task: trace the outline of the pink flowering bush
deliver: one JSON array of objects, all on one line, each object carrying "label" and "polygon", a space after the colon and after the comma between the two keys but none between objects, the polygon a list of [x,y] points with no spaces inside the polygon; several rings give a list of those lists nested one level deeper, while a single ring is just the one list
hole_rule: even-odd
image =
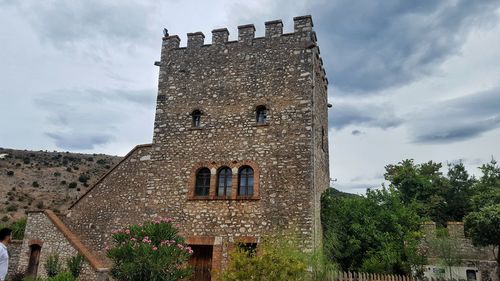
[{"label": "pink flowering bush", "polygon": [[169,218],[160,218],[142,225],[133,225],[123,229],[113,231],[112,235],[114,242],[114,246],[107,250],[107,255],[113,262],[113,267],[111,271],[112,276],[117,280],[122,281],[166,281],[183,280],[187,279],[191,276],[192,271],[187,262],[193,251],[190,247],[186,245],[184,239],[178,235],[178,230],[173,223],[173,219]]}]

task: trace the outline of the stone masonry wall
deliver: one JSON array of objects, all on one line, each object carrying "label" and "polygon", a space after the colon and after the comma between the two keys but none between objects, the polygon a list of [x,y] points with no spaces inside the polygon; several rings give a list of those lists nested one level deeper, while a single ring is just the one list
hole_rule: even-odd
[{"label": "stone masonry wall", "polygon": [[[38,277],[46,277],[46,272],[44,268],[47,259],[51,254],[56,253],[59,255],[59,259],[64,268],[65,267],[67,259],[74,256],[79,252],[70,244],[66,238],[54,225],[44,213],[40,212],[28,213],[27,224],[17,267],[17,272],[25,272],[28,265],[30,253],[30,249],[29,245],[30,241],[38,240],[42,243],[41,247],[40,260],[38,270]],[[82,273],[78,280],[87,281],[92,281],[99,280],[96,271],[91,267],[87,261],[84,261]]]},{"label": "stone masonry wall", "polygon": [[135,148],[112,170],[70,209],[70,212],[66,221],[69,227],[79,235],[87,247],[93,250],[101,259],[105,260],[104,248],[111,243],[111,234],[112,230],[123,227],[133,223],[143,222],[151,216],[155,216],[157,212],[148,206],[151,202],[146,202],[146,194],[152,192],[146,189],[146,179],[152,175],[149,169],[150,155],[150,145],[140,145]]},{"label": "stone masonry wall", "polygon": [[323,63],[319,53],[319,47],[313,48],[313,79],[314,83],[313,88],[313,124],[314,138],[313,142],[314,196],[314,212],[315,232],[314,237],[316,245],[322,242],[321,222],[320,218],[321,210],[321,206],[320,202],[322,193],[329,187],[330,181],[329,169],[328,130],[328,97],[327,90],[328,82],[325,71],[323,67]]},{"label": "stone masonry wall", "polygon": [[7,246],[8,250],[9,257],[9,261],[8,276],[10,276],[15,273],[17,273],[17,266],[19,259],[22,247],[22,240],[12,240],[10,244]]}]

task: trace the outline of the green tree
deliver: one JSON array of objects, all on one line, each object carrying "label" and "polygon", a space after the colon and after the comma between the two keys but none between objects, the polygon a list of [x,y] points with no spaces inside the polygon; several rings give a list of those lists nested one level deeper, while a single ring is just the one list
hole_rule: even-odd
[{"label": "green tree", "polygon": [[482,173],[482,175],[478,182],[474,186],[472,191],[471,206],[471,211],[479,211],[482,207],[493,205],[500,204],[500,168],[495,160],[490,160],[492,161],[488,163],[483,165],[479,168]]},{"label": "green tree", "polygon": [[[500,252],[499,254],[500,246],[500,203],[497,203],[484,207],[478,211],[469,213],[465,218],[464,224],[467,236],[470,237],[474,245],[479,246],[493,246],[495,250],[496,254],[495,258],[498,266],[500,263]],[[497,274],[500,278],[500,269],[497,267]]]},{"label": "green tree", "polygon": [[442,164],[430,161],[426,163],[419,164],[415,164],[413,159],[406,159],[395,165],[393,164],[385,166],[386,172],[384,175],[385,179],[390,182],[390,186],[400,193],[403,204],[412,204],[421,217],[426,217],[443,226],[449,218],[445,215],[447,207],[446,203],[445,196],[449,187],[449,180],[441,173]]},{"label": "green tree", "polygon": [[191,269],[187,266],[187,261],[192,253],[191,248],[185,245],[184,238],[178,235],[178,230],[174,227],[172,219],[166,218],[145,223],[144,225],[133,225],[121,230],[114,231],[113,235],[114,245],[107,253],[108,257],[113,261],[113,266],[110,272],[114,278],[119,281],[175,281],[187,278],[191,275]]},{"label": "green tree", "polygon": [[464,217],[471,209],[471,199],[474,185],[476,181],[475,178],[470,176],[462,163],[457,163],[459,164],[449,165],[448,171],[449,187],[446,194],[444,195],[447,206],[446,216],[448,220],[457,221],[462,221]]},{"label": "green tree", "polygon": [[379,190],[368,190],[366,196],[340,197],[329,191],[322,196],[322,218],[325,252],[332,261],[338,264],[342,270],[362,271],[374,273],[410,273],[414,263],[424,262],[421,258],[419,259],[416,245],[420,235],[420,219],[413,208],[404,204],[400,194],[394,188],[383,188]]}]

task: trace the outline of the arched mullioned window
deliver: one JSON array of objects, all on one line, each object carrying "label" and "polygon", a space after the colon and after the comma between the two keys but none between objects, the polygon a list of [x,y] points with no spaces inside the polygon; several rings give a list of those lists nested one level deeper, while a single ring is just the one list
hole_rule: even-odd
[{"label": "arched mullioned window", "polygon": [[201,111],[199,110],[194,110],[191,115],[192,117],[192,126],[195,127],[200,127],[201,125]]},{"label": "arched mullioned window", "polygon": [[227,167],[222,167],[224,168],[219,169],[218,173],[217,182],[217,196],[230,196],[231,194],[232,180],[232,173],[231,169]]},{"label": "arched mullioned window", "polygon": [[254,188],[254,172],[252,168],[248,166],[244,166],[239,169],[238,176],[238,196],[253,196]]},{"label": "arched mullioned window", "polygon": [[267,108],[263,105],[259,105],[261,106],[257,106],[256,111],[256,120],[257,124],[264,124],[266,123],[267,115]]},{"label": "arched mullioned window", "polygon": [[207,168],[202,168],[197,172],[196,176],[195,195],[196,196],[207,196],[209,195],[210,183],[211,171]]}]

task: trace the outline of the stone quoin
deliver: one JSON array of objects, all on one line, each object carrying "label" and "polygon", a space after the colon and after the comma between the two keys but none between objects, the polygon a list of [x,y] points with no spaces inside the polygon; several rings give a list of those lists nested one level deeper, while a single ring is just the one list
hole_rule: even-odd
[{"label": "stone quoin", "polygon": [[211,280],[210,272],[223,269],[228,260],[228,252],[237,243],[258,244],[262,236],[283,231],[296,234],[303,250],[311,250],[321,244],[320,195],[329,186],[327,90],[328,83],[319,50],[311,16],[294,17],[294,31],[284,34],[282,20],[265,22],[265,37],[255,37],[256,28],[253,24],[239,26],[237,40],[229,41],[229,30],[225,28],[213,29],[211,44],[205,43],[205,35],[200,32],[188,33],[186,47],[180,47],[180,37],[176,35],[165,36],[162,41],[160,61],[154,63],[159,67],[159,77],[153,139],[151,144],[137,145],[124,158],[73,204],[64,216],[58,216],[49,211],[30,213],[25,236],[17,265],[18,271],[25,271],[29,267],[38,266],[38,276],[44,276],[43,263],[53,250],[61,251],[63,259],[73,253],[80,252],[85,256],[84,280],[106,280],[110,265],[105,255],[105,247],[110,244],[112,230],[143,222],[159,216],[174,218],[179,224],[181,233],[206,262],[194,265],[197,280]]}]

